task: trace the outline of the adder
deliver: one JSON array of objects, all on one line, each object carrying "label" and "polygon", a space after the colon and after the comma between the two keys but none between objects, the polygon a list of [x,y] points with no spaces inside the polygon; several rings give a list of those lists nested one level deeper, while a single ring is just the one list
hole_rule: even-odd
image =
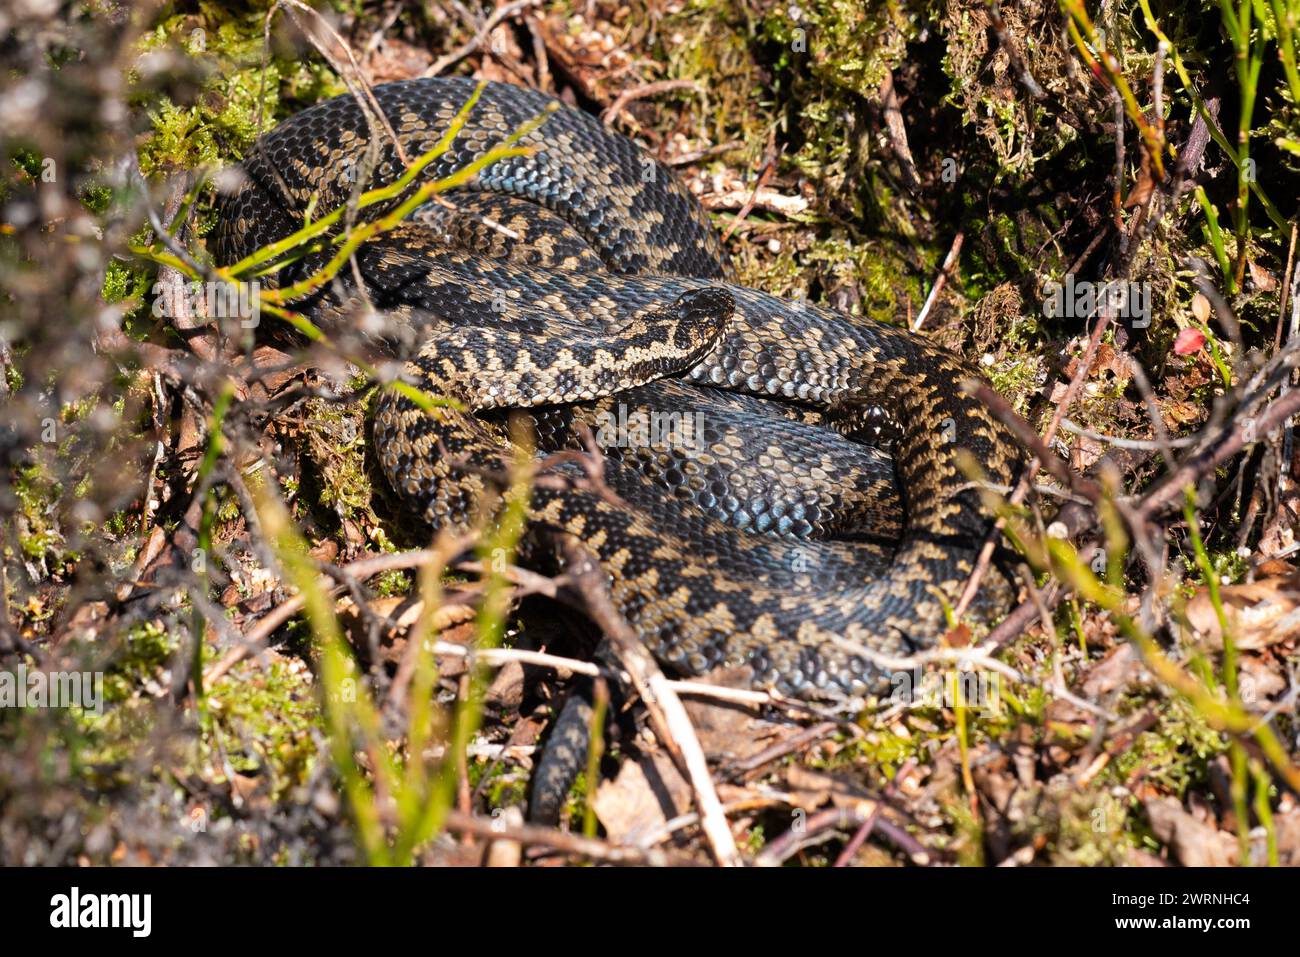
[{"label": "adder", "polygon": [[[334,315],[358,275],[369,300],[389,321],[391,348],[407,343],[403,373],[410,382],[462,404],[427,409],[392,389],[381,394],[372,424],[375,454],[396,495],[431,527],[467,528],[512,454],[508,410],[528,410],[540,449],[580,448],[581,424],[603,441],[605,489],[570,456],[534,487],[527,508],[533,555],[548,553],[559,538],[578,543],[599,561],[618,609],[660,661],[677,671],[697,675],[723,664],[747,668],[753,685],[811,698],[845,699],[883,691],[889,684],[888,660],[937,642],[991,525],[974,478],[1005,486],[1015,481],[1023,462],[1007,430],[959,386],[977,372],[919,335],[740,286],[705,211],[669,169],[589,115],[525,88],[459,79],[420,79],[379,85],[372,93],[410,159],[428,153],[472,97],[464,128],[412,186],[459,171],[538,116],[544,120],[520,140],[530,153],[499,160],[435,204],[364,245],[334,290],[298,307],[315,316]],[[366,165],[371,126],[355,98],[345,95],[297,113],[260,139],[243,162],[237,187],[222,198],[213,250],[224,265],[299,229],[309,208],[317,217],[348,202],[358,170],[371,169],[369,187],[392,183],[405,169],[392,138],[380,131],[377,162]],[[1010,599],[1007,581],[994,573],[973,610],[997,615]],[[605,426],[656,417],[683,426],[666,439]],[[277,278],[285,284],[319,266],[321,259],[302,261]]]}]

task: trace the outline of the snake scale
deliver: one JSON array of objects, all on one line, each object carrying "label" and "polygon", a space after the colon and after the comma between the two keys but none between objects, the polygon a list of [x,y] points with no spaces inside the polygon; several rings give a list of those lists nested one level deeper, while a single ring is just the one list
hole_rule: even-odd
[{"label": "snake scale", "polygon": [[[579,456],[556,456],[551,480],[535,482],[527,512],[531,530],[552,549],[558,536],[580,544],[600,562],[616,605],[657,658],[676,671],[698,675],[720,665],[746,666],[753,684],[808,698],[850,699],[888,688],[890,671],[880,662],[936,643],[992,522],[962,463],[976,462],[990,483],[1012,484],[1023,464],[1007,430],[959,388],[974,369],[916,334],[739,286],[702,207],[668,169],[585,113],[522,87],[486,83],[449,149],[430,164],[414,185],[459,171],[538,116],[546,119],[520,141],[531,153],[496,161],[438,203],[360,247],[356,271],[343,270],[334,290],[301,307],[315,316],[330,314],[359,275],[369,300],[390,322],[384,340],[402,352],[405,379],[464,405],[424,410],[396,391],[384,391],[374,415],[373,442],[379,465],[399,498],[431,526],[467,529],[511,454],[508,410],[528,410],[540,450],[578,449],[582,424],[591,427],[604,451],[605,487],[593,482]],[[317,216],[346,204],[359,169],[371,169],[368,187],[392,183],[405,169],[389,135],[378,132],[377,162],[364,165],[371,128],[355,99],[344,95],[291,116],[258,141],[222,200],[213,249],[219,263],[228,264],[299,229],[309,207]],[[372,93],[410,159],[428,153],[477,89],[469,79],[422,79],[379,85]],[[1006,607],[1010,587],[995,573],[974,609],[985,616]],[[683,427],[667,436],[599,427],[658,416]],[[287,283],[320,264],[307,259],[277,279]]]}]

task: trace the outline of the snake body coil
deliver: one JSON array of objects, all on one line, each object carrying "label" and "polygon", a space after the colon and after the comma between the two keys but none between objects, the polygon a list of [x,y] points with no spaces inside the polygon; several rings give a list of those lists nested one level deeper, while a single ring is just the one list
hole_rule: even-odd
[{"label": "snake body coil", "polygon": [[[458,209],[433,206],[362,247],[356,261],[370,301],[415,333],[420,349],[405,363],[405,378],[474,411],[423,410],[398,393],[385,392],[375,416],[374,440],[379,462],[397,494],[434,526],[464,527],[510,454],[505,410],[529,409],[543,448],[578,448],[577,426],[592,425],[607,455],[607,494],[569,457],[533,489],[528,515],[534,529],[581,542],[607,573],[614,602],[658,658],[693,675],[723,664],[750,666],[754,683],[805,696],[841,697],[879,691],[889,685],[877,653],[900,656],[937,640],[991,523],[961,465],[965,455],[995,484],[1014,482],[1021,462],[1005,429],[958,387],[976,374],[963,362],[913,335],[735,285],[718,239],[701,207],[668,170],[585,114],[525,89],[488,83],[449,149],[426,169],[416,184],[460,170],[549,108],[555,111],[521,141],[534,152],[497,161],[448,197]],[[355,99],[343,96],[296,114],[260,140],[243,165],[243,183],[224,200],[215,244],[218,261],[228,264],[295,231],[312,202],[317,216],[345,204],[366,158],[370,129]],[[476,89],[467,80],[439,79],[383,84],[373,94],[411,159],[430,151]],[[404,171],[389,136],[380,141],[369,184],[390,184]],[[632,442],[614,423],[657,421],[676,427],[668,440],[650,433]],[[982,610],[996,613],[1007,592],[995,575]],[[893,458],[861,441],[881,437]]]}]

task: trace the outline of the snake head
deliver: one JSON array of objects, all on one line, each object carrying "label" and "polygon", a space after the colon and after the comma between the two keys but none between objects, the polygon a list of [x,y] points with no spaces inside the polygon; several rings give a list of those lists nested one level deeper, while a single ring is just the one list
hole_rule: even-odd
[{"label": "snake head", "polygon": [[674,303],[669,312],[669,317],[677,323],[672,335],[673,346],[685,353],[691,353],[698,357],[708,352],[716,342],[735,312],[736,302],[734,296],[725,289],[717,287],[705,287],[684,293]]}]

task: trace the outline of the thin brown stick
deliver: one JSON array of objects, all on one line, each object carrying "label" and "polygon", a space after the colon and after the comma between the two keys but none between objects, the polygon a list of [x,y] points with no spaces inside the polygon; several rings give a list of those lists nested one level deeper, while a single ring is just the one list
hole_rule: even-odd
[{"label": "thin brown stick", "polygon": [[886,72],[878,91],[886,129],[892,149],[903,173],[904,182],[909,191],[915,193],[921,183],[910,147],[905,123],[902,115],[900,102],[895,88],[892,70]]},{"label": "thin brown stick", "polygon": [[744,141],[732,140],[727,142],[688,152],[663,160],[667,165],[673,167],[693,164],[712,157],[722,155],[745,147]]},{"label": "thin brown stick", "polygon": [[677,90],[688,89],[700,94],[703,90],[695,81],[680,79],[658,81],[637,86],[624,91],[601,113],[601,120],[606,124],[611,124],[614,118],[618,117],[627,105],[633,101]]},{"label": "thin brown stick", "polygon": [[620,845],[533,825],[508,826],[497,820],[464,813],[458,810],[448,810],[443,824],[447,830],[493,840],[511,840],[523,845],[548,847],[561,852],[617,865],[640,866],[689,866],[695,864],[693,860],[652,848],[641,848],[629,845]]},{"label": "thin brown stick", "polygon": [[724,770],[734,774],[747,775],[787,755],[816,743],[842,727],[839,722],[823,722],[790,735],[771,745],[756,754],[727,766]]},{"label": "thin brown stick", "polygon": [[850,807],[825,809],[812,816],[799,827],[793,827],[763,849],[755,863],[759,866],[779,866],[804,847],[830,839],[836,831],[852,828],[865,830],[867,824],[910,857],[914,863],[925,867],[933,861],[931,853],[913,837],[900,827],[879,813],[881,802],[864,800]]},{"label": "thin brown stick", "polygon": [[1127,450],[1157,452],[1167,448],[1181,448],[1193,446],[1196,440],[1190,437],[1170,439],[1165,444],[1157,440],[1137,439],[1113,436],[1083,427],[1067,418],[1062,418],[1061,427],[1066,431],[1079,436]]},{"label": "thin brown stick", "polygon": [[549,59],[546,49],[545,41],[535,17],[529,16],[524,18],[533,46],[535,65],[536,88],[541,92],[547,93],[554,91],[549,66]]},{"label": "thin brown stick", "polygon": [[932,287],[922,308],[918,313],[911,327],[913,331],[919,331],[927,316],[945,285],[948,277],[954,268],[964,241],[964,234],[962,230],[958,230]]},{"label": "thin brown stick", "polygon": [[856,854],[873,830],[879,816],[879,805],[877,805],[847,843],[836,860],[833,866],[837,868],[846,867]]},{"label": "thin brown stick", "polygon": [[684,707],[657,664],[615,607],[608,595],[603,575],[589,555],[573,542],[566,542],[567,563],[570,575],[586,600],[590,614],[610,640],[612,648],[632,677],[633,683],[647,708],[657,736],[684,769],[686,778],[692,789],[704,834],[716,862],[723,866],[742,866],[743,862],[710,777],[706,759]]},{"label": "thin brown stick", "polygon": [[[266,16],[264,47],[269,47],[269,33],[271,18],[277,9],[284,7],[299,28],[357,99],[368,119],[379,123],[392,141],[403,166],[409,166],[410,161],[398,136],[374,96],[349,45],[319,12],[299,0],[277,0]],[[330,49],[298,20],[297,12],[308,14],[317,28],[321,30],[346,56],[351,70],[346,69]],[[260,133],[262,121],[262,97],[259,95],[259,112],[257,128]]]},{"label": "thin brown stick", "polygon": [[886,803],[891,802],[897,797],[899,785],[917,764],[915,758],[909,758],[890,779],[883,792],[881,802],[877,804],[875,810],[848,842],[834,864],[836,868],[848,866],[862,845],[870,835],[880,817],[880,809]]},{"label": "thin brown stick", "polygon": [[1291,234],[1286,264],[1283,274],[1280,295],[1278,324],[1275,333],[1274,351],[1280,350],[1283,340],[1283,330],[1287,323],[1287,308],[1296,262],[1297,235],[1300,230],[1300,222],[1292,224]]},{"label": "thin brown stick", "polygon": [[[305,596],[300,593],[291,597],[259,619],[244,635],[241,643],[231,650],[204,674],[205,684],[209,684],[222,676],[233,666],[261,647],[277,629],[293,618],[305,605]],[[432,549],[420,549],[395,554],[368,556],[342,567],[342,571],[350,577],[364,579],[392,570],[414,568],[436,558],[438,553]],[[342,593],[346,588],[323,575],[321,585],[336,594]]]},{"label": "thin brown stick", "polygon": [[851,828],[860,828],[868,822],[875,823],[879,805],[875,802],[864,801],[857,805],[845,808],[834,807],[820,811],[810,817],[799,826],[793,827],[767,845],[755,860],[756,866],[770,867],[779,866],[803,848],[830,839],[836,831]]},{"label": "thin brown stick", "polygon": [[749,214],[757,201],[759,194],[775,169],[775,155],[770,155],[765,161],[756,181],[752,192],[746,202],[724,232],[721,242],[726,243]]},{"label": "thin brown stick", "polygon": [[1066,462],[1048,448],[1030,424],[1013,409],[1009,402],[987,384],[975,381],[969,388],[970,394],[984,405],[998,419],[1008,426],[1037,462],[1066,487],[1095,504],[1101,500],[1102,488],[1094,481],[1070,469]]},{"label": "thin brown stick", "polygon": [[1047,95],[1032,74],[1018,39],[1013,36],[1001,14],[999,0],[990,0],[989,11],[990,23],[999,42],[1018,71],[1021,83],[1033,98],[1042,99]]},{"label": "thin brown stick", "polygon": [[444,70],[477,50],[484,42],[498,24],[524,10],[535,6],[540,0],[516,0],[494,10],[474,36],[456,49],[440,58],[424,71],[422,77],[435,77]]},{"label": "thin brown stick", "polygon": [[[1160,481],[1155,488],[1146,495],[1136,507],[1136,515],[1147,522],[1181,497],[1189,484],[1193,484],[1243,449],[1247,443],[1246,431],[1239,428],[1225,431],[1221,440],[1188,459],[1177,470]],[[1288,418],[1300,410],[1300,389],[1275,399],[1255,420],[1254,437],[1262,437],[1285,423]]]}]

